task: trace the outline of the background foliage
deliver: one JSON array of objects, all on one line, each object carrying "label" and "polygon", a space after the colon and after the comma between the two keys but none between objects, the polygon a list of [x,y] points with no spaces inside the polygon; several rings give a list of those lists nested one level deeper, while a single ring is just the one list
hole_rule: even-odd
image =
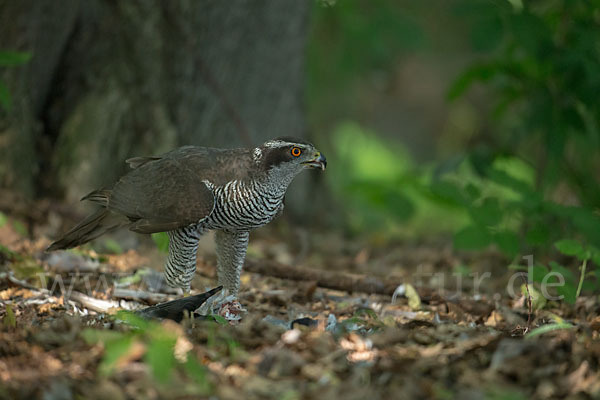
[{"label": "background foliage", "polygon": [[[565,250],[564,240],[557,243],[558,251],[568,256],[561,261],[596,259],[600,242],[600,189],[598,173],[600,162],[600,107],[596,99],[600,89],[600,14],[598,1],[560,1],[532,2],[487,0],[436,2],[418,5],[408,2],[350,0],[329,6],[315,5],[312,42],[309,51],[309,92],[311,120],[315,135],[323,136],[338,159],[339,168],[333,167],[328,175],[344,211],[343,221],[351,232],[373,231],[416,238],[433,233],[452,233],[456,249],[477,250],[493,246],[518,263],[522,254],[533,254],[544,271],[567,270],[557,262],[555,242],[565,238],[580,250]],[[411,124],[400,118],[407,105],[397,101],[420,80],[430,83],[438,79],[434,101],[443,94],[443,112],[411,110],[412,119],[440,118],[441,133]],[[579,276],[568,273],[568,300],[574,301]],[[423,83],[409,101],[418,102],[418,94],[429,88]],[[417,63],[409,75],[401,70],[406,63]],[[429,138],[424,152],[416,136]],[[444,63],[446,67],[430,72],[433,63]]]}]

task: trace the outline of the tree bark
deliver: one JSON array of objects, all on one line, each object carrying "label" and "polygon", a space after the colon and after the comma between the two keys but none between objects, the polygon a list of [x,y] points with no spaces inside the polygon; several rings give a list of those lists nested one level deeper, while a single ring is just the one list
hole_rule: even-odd
[{"label": "tree bark", "polygon": [[129,157],[156,154],[184,144],[224,147],[251,146],[280,135],[304,136],[305,126],[303,111],[304,49],[308,25],[309,2],[293,0],[253,0],[153,1],[67,0],[57,3],[52,0],[0,0],[0,49],[30,51],[34,56],[26,66],[2,70],[0,78],[9,88],[13,101],[13,109],[0,111],[0,186],[19,190],[29,196],[63,195],[72,203],[90,190],[110,184],[126,171],[125,159]]}]

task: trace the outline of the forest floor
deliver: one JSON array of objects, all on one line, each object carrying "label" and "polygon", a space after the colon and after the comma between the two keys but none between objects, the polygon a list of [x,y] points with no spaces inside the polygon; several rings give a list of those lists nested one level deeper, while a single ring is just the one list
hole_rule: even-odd
[{"label": "forest floor", "polygon": [[[68,225],[58,218],[49,218],[42,226],[25,226],[8,215],[0,214],[0,398],[105,399],[217,398],[222,399],[345,399],[430,398],[437,399],[600,398],[600,307],[597,297],[580,297],[574,306],[551,300],[539,311],[520,290],[524,280],[506,267],[510,263],[492,250],[479,254],[455,253],[449,243],[392,242],[383,238],[349,239],[337,233],[305,232],[282,223],[253,232],[248,253],[249,271],[243,273],[240,301],[248,311],[239,323],[191,320],[146,322],[115,313],[118,309],[136,309],[179,296],[155,292],[165,254],[159,252],[152,242],[118,235],[99,246],[111,251],[98,252],[87,246],[74,251],[45,253],[49,235]],[[192,293],[200,293],[216,286],[214,249],[210,236],[202,240]],[[309,317],[302,322],[289,326],[292,321]]]}]

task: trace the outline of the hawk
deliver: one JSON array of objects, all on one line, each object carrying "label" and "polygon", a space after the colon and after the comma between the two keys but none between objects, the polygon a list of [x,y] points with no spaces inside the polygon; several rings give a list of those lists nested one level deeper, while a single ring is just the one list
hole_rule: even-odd
[{"label": "hawk", "polygon": [[216,244],[218,284],[223,286],[228,295],[237,296],[240,285],[240,276],[246,253],[250,231],[268,223],[282,213],[284,196],[293,178],[305,169],[316,168],[324,170],[327,164],[325,156],[310,143],[297,139],[284,137],[270,140],[255,148],[221,149],[192,146],[181,147],[159,156],[130,158],[126,161],[132,169],[111,187],[94,191],[82,198],[100,206],[97,210],[49,246],[48,251],[71,248],[88,242],[120,226],[139,233],[167,232],[170,240],[168,256],[165,265],[165,277],[168,284],[188,292],[196,269],[196,255],[199,238],[208,230],[216,230]]}]

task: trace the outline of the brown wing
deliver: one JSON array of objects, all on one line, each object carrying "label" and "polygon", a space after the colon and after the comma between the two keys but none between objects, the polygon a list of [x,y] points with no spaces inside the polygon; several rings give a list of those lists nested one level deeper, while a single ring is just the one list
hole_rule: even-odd
[{"label": "brown wing", "polygon": [[160,160],[161,157],[158,157],[152,156],[150,157],[137,157],[131,158],[126,160],[126,163],[131,167],[129,168],[135,169],[149,162],[153,161]]},{"label": "brown wing", "polygon": [[212,152],[205,148],[185,147],[166,154],[160,157],[154,157],[138,164],[135,168],[117,182],[108,195],[108,209],[126,216],[134,223],[129,227],[132,231],[143,233],[152,233],[173,230],[199,221],[207,216],[212,212],[214,205],[214,198],[212,192],[203,181],[211,169]]}]

